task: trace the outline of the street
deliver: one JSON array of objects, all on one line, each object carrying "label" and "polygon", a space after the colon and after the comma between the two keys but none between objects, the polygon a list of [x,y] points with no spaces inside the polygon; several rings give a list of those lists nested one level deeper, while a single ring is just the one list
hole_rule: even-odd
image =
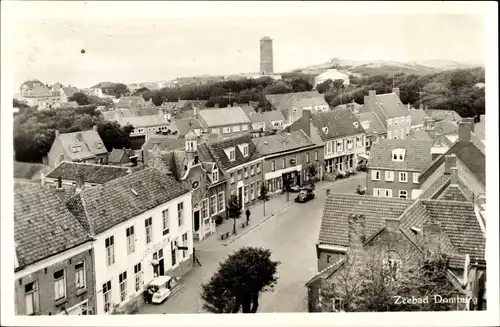
[{"label": "street", "polygon": [[[321,219],[326,192],[317,187],[316,198],[306,203],[295,203],[285,209],[227,245],[215,235],[197,245],[196,254],[202,266],[195,265],[191,271],[183,278],[184,289],[161,305],[154,305],[146,304],[140,309],[139,314],[186,313],[198,313],[203,312],[203,302],[200,296],[201,289],[200,285],[208,280],[217,270],[220,261],[225,260],[227,255],[244,246],[251,246],[267,248],[271,250],[273,259],[282,262],[278,267],[278,280],[274,291],[262,293],[260,300],[258,312],[307,312],[307,292],[305,283],[317,273],[317,263],[315,247],[318,238]],[[321,182],[331,184],[330,189],[332,193],[355,193],[357,184],[365,185],[365,173],[360,173],[347,179],[330,182]],[[290,201],[294,200],[294,194],[290,194]],[[283,199],[286,195],[280,195]],[[284,201],[282,198],[276,201]]]}]

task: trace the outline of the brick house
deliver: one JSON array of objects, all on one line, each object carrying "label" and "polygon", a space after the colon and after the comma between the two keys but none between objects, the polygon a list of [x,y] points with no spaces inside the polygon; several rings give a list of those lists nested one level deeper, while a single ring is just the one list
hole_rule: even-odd
[{"label": "brick house", "polygon": [[264,158],[263,167],[263,172],[265,184],[269,192],[280,191],[283,187],[283,178],[288,175],[293,178],[294,184],[301,185],[308,181],[309,177],[307,170],[310,165],[317,165],[317,173],[316,178],[322,179],[319,167],[323,166],[323,146],[315,144],[302,130],[294,132],[278,134],[254,139],[253,141],[258,151]]},{"label": "brick house", "polygon": [[370,112],[374,113],[381,122],[387,133],[387,139],[404,139],[408,135],[411,128],[411,119],[412,117],[408,108],[401,101],[399,97],[399,88],[394,88],[392,93],[376,95],[376,91],[372,90],[369,91],[369,95],[364,97],[364,105],[359,109],[359,113],[365,113]]},{"label": "brick house", "polygon": [[[96,304],[95,313],[100,314],[109,314],[113,312],[134,312],[142,302],[144,285],[149,284],[155,276],[167,275],[173,277],[182,276],[191,269],[193,249],[191,209],[191,193],[172,177],[154,168],[147,168],[96,187],[85,188],[70,199],[67,203],[68,208],[93,238],[92,245],[94,256],[96,294]],[[179,246],[186,246],[189,250],[178,250]]]},{"label": "brick house", "polygon": [[258,199],[260,189],[263,177],[262,171],[262,167],[264,160],[253,142],[250,134],[231,137],[219,141],[207,142],[207,147],[218,166],[228,179],[227,188],[228,200],[230,195],[236,195],[243,209],[248,205],[254,202]]},{"label": "brick house", "polygon": [[415,198],[418,196],[418,192],[414,191],[420,189],[419,178],[421,173],[427,169],[432,163],[431,154],[431,149],[432,143],[428,141],[413,140],[407,139],[383,139],[373,145],[367,167],[368,171],[366,178],[367,194],[380,197]]},{"label": "brick house", "polygon": [[321,224],[318,242],[316,246],[318,261],[318,274],[307,283],[310,312],[327,311],[342,311],[347,296],[341,292],[332,295],[324,291],[335,278],[336,273],[341,275],[347,260],[355,255],[361,260],[366,260],[366,255],[371,255],[371,250],[381,251],[383,263],[398,267],[411,263],[413,256],[422,256],[428,250],[443,253],[448,259],[448,279],[461,296],[477,297],[479,303],[456,309],[475,310],[484,310],[486,306],[486,294],[485,227],[482,220],[476,213],[472,204],[465,202],[434,200],[382,199],[377,197],[341,194],[332,194],[327,197]]},{"label": "brick house", "polygon": [[90,237],[87,232],[59,199],[57,194],[59,190],[51,190],[38,184],[26,183],[16,183],[14,187],[14,228],[15,250],[15,311],[17,315],[54,315],[58,314],[79,315],[94,314],[94,296],[95,288],[94,277],[93,254]]},{"label": "brick house", "polygon": [[93,129],[85,131],[69,133],[60,133],[56,129],[54,141],[47,155],[48,166],[54,167],[59,163],[63,161],[83,162],[90,163],[107,164],[108,154],[107,150],[97,130],[97,126],[94,126]]},{"label": "brick house", "polygon": [[314,143],[324,145],[324,165],[321,175],[325,174],[334,174],[356,168],[359,161],[365,160],[366,147],[365,140],[365,132],[354,114],[348,109],[342,108],[332,111],[313,113],[309,110],[302,110],[303,117],[288,127],[289,132],[303,130],[309,136]]},{"label": "brick house", "polygon": [[192,206],[193,236],[194,240],[202,240],[216,231],[216,226],[215,219],[217,215],[225,216],[226,204],[226,177],[220,169],[205,143],[192,131],[186,135],[184,149],[179,149],[171,151],[166,154],[160,154],[162,162],[168,168],[172,175],[177,181],[181,182],[186,189],[192,190]]}]

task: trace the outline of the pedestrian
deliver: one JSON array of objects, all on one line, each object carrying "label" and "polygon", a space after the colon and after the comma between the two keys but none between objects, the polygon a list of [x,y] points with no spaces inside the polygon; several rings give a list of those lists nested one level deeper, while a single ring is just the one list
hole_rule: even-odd
[{"label": "pedestrian", "polygon": [[246,212],[247,224],[249,222],[250,216],[251,213],[249,209],[247,207],[245,214]]}]

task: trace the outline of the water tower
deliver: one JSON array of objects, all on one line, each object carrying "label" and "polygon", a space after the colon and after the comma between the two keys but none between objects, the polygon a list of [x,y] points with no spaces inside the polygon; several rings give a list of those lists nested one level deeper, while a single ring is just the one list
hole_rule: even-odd
[{"label": "water tower", "polygon": [[266,36],[267,37],[263,37],[260,41],[260,70],[261,74],[266,74],[264,75],[273,74],[273,52],[272,39]]}]

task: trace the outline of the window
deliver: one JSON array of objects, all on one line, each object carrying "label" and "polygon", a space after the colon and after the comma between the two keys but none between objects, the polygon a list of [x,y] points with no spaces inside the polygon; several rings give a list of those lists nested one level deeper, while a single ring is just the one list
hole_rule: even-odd
[{"label": "window", "polygon": [[213,128],[212,131],[213,134],[219,134],[220,132],[219,128]]},{"label": "window", "polygon": [[315,151],[315,160],[318,161],[319,159],[319,155],[318,151]]},{"label": "window", "polygon": [[249,188],[248,186],[244,186],[244,199],[245,203],[248,203],[249,201]]},{"label": "window", "polygon": [[240,126],[233,126],[232,129],[233,132],[240,132]]},{"label": "window", "polygon": [[143,284],[142,272],[141,267],[141,263],[138,263],[138,264],[134,266],[135,284],[135,290],[138,291],[140,290]]},{"label": "window", "polygon": [[[182,246],[187,247],[188,245],[188,237],[187,233],[184,233],[182,236]],[[185,258],[187,254],[187,250],[183,250],[183,258]]]},{"label": "window", "polygon": [[337,141],[337,152],[342,152],[343,150],[343,142],[341,141]]},{"label": "window", "polygon": [[230,180],[231,184],[235,183],[235,173],[233,172],[231,173],[230,174]]},{"label": "window", "polygon": [[115,263],[114,246],[114,236],[108,237],[110,238],[105,239],[105,245],[107,260],[107,265],[110,266]]},{"label": "window", "polygon": [[347,138],[347,149],[352,149],[353,147],[353,140],[349,138],[348,140]]},{"label": "window", "polygon": [[394,181],[394,172],[392,171],[385,171],[385,181]]},{"label": "window", "polygon": [[33,315],[39,312],[39,304],[38,289],[37,281],[32,282],[25,285],[25,294],[26,310],[26,314],[29,315]]},{"label": "window", "polygon": [[238,170],[237,175],[238,173],[238,180],[241,180],[242,178],[242,170],[240,170],[242,169]]},{"label": "window", "polygon": [[378,180],[376,181],[380,180],[380,171],[376,170],[373,170],[372,173],[372,180]]},{"label": "window", "polygon": [[216,195],[212,195],[210,198],[210,215],[212,216],[216,214],[217,212],[217,202]]},{"label": "window", "polygon": [[183,216],[182,218],[183,212],[183,202],[179,203],[178,203],[177,207],[178,219],[178,226],[181,226],[183,221],[182,220]]},{"label": "window", "polygon": [[252,183],[250,186],[250,194],[251,200],[254,200],[255,198],[255,183]]},{"label": "window", "polygon": [[363,147],[362,136],[357,136],[356,139],[356,147],[361,148],[359,147]]},{"label": "window", "polygon": [[76,288],[77,290],[84,289],[86,288],[85,273],[85,266],[83,261],[78,263],[75,266],[75,280]]},{"label": "window", "polygon": [[230,161],[234,161],[235,159],[235,150],[233,149],[229,151],[229,157]]},{"label": "window", "polygon": [[120,300],[121,302],[125,301],[127,293],[127,273],[126,271],[120,274],[119,273],[119,278],[120,296]]},{"label": "window", "polygon": [[273,171],[274,172],[276,167],[275,160],[272,160],[271,163],[271,171]]},{"label": "window", "polygon": [[175,241],[171,241],[171,258],[172,266],[175,266],[176,264],[176,243]]},{"label": "window", "polygon": [[65,274],[64,269],[63,269],[54,273],[54,282],[55,300],[57,301],[65,298],[66,296],[66,291]]},{"label": "window", "polygon": [[333,151],[333,142],[331,141],[329,142],[327,142],[326,153],[327,154],[331,154]]},{"label": "window", "polygon": [[373,196],[382,197],[392,197],[392,191],[391,189],[387,189],[375,188],[373,190]]},{"label": "window", "polygon": [[405,172],[400,172],[399,175],[399,181],[401,182],[405,182],[409,181],[407,179],[407,173]]},{"label": "window", "polygon": [[406,199],[407,199],[407,191],[405,190],[400,190],[399,193],[399,198]]},{"label": "window", "polygon": [[223,134],[226,134],[231,132],[231,131],[229,127],[224,127],[222,130]]},{"label": "window", "polygon": [[413,183],[417,184],[419,183],[419,179],[420,173],[413,173]]},{"label": "window", "polygon": [[392,152],[392,160],[395,161],[403,161],[405,156],[405,149],[394,149]]},{"label": "window", "polygon": [[242,131],[247,131],[248,129],[248,125],[242,125],[241,128]]},{"label": "window", "polygon": [[254,165],[251,165],[250,168],[250,173],[252,177],[253,175],[254,177],[255,173]]},{"label": "window", "polygon": [[135,239],[134,226],[132,226],[126,229],[127,247],[127,253],[130,254],[134,252],[135,250]]},{"label": "window", "polygon": [[243,147],[243,151],[242,152],[245,157],[247,157],[249,154],[249,147],[248,145],[244,145]]},{"label": "window", "polygon": [[216,167],[212,172],[212,182],[214,183],[218,182],[219,178],[218,173],[218,171]]},{"label": "window", "polygon": [[109,281],[104,284],[103,285],[104,312],[109,312],[111,308],[111,281]]},{"label": "window", "polygon": [[285,168],[286,168],[286,158],[283,158],[282,161],[282,167]]},{"label": "window", "polygon": [[310,161],[310,154],[308,153],[306,153],[306,162],[309,163]]},{"label": "window", "polygon": [[145,224],[146,240],[146,244],[150,244],[148,243],[152,242],[152,217],[145,219]]},{"label": "window", "polygon": [[202,210],[201,215],[202,213],[202,218],[204,219],[209,217],[208,206],[208,199],[206,198],[202,200],[202,207],[201,205]]},{"label": "window", "polygon": [[218,193],[218,209],[219,213],[223,212],[224,210],[225,199],[224,198],[224,193],[223,191]]},{"label": "window", "polygon": [[260,171],[260,163],[257,163],[256,166],[256,172],[259,173],[260,173],[261,169]]},{"label": "window", "polygon": [[162,211],[162,224],[163,230],[162,235],[166,235],[169,234],[169,210],[167,209]]},{"label": "window", "polygon": [[248,178],[249,176],[248,172],[248,168],[246,166],[244,169],[244,178]]},{"label": "window", "polygon": [[332,301],[332,306],[333,312],[339,312],[343,311],[343,303],[342,299],[338,298],[333,298]]}]

